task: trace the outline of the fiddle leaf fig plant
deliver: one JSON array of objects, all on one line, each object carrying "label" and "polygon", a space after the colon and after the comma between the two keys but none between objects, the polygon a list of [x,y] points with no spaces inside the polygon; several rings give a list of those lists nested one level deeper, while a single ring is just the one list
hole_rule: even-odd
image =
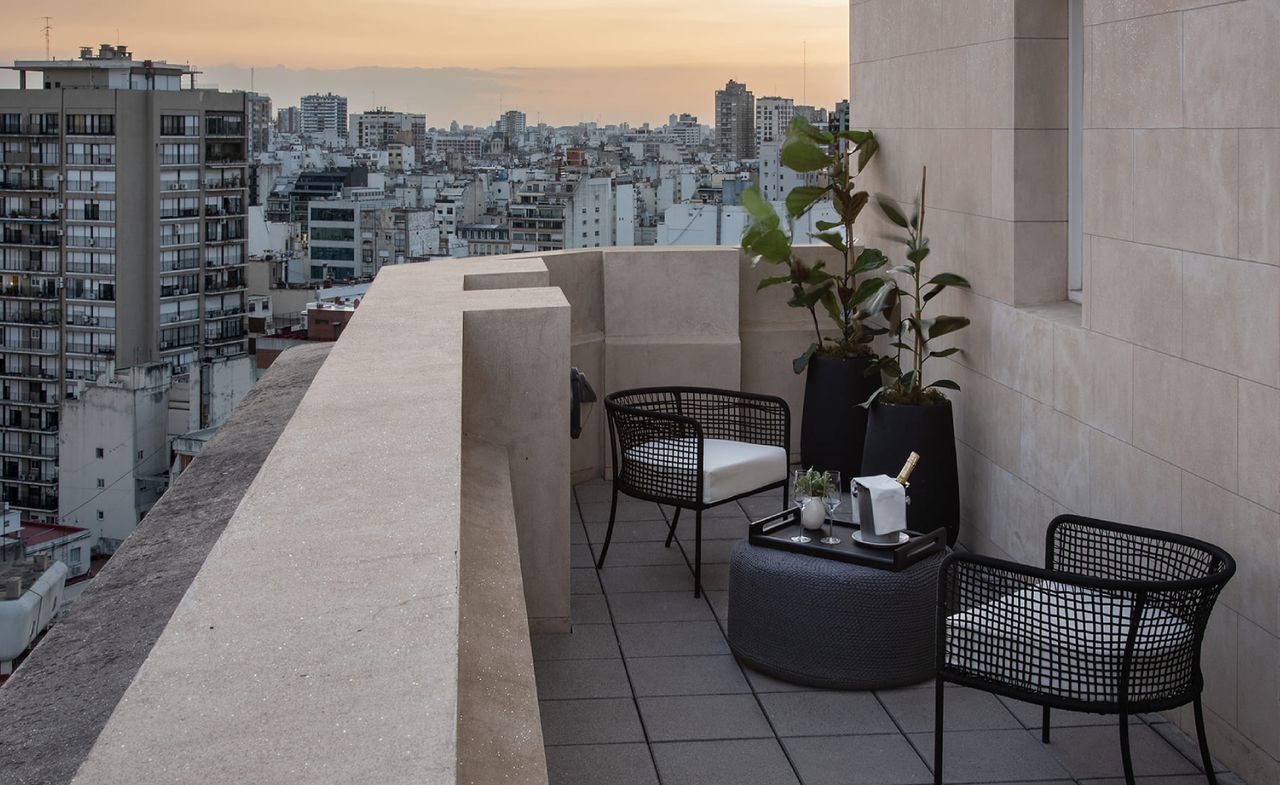
[{"label": "fiddle leaf fig plant", "polygon": [[[930,342],[970,325],[967,317],[946,315],[926,316],[926,305],[949,287],[971,288],[964,276],[945,272],[926,277],[923,264],[930,254],[929,239],[924,235],[926,168],[922,173],[922,182],[910,218],[903,214],[894,201],[882,195],[876,196],[879,207],[889,221],[906,232],[903,241],[906,253],[906,262],[888,269],[893,275],[868,308],[869,313],[886,313],[890,322],[891,347],[895,351],[880,358],[876,363],[887,382],[862,405],[868,406],[877,400],[889,403],[912,405],[932,405],[945,401],[944,389],[960,391],[959,384],[949,379],[939,379],[925,384],[924,365],[929,359],[949,357],[959,351],[958,347],[933,350]],[[910,365],[904,369],[903,352],[908,352]]]},{"label": "fiddle leaf fig plant", "polygon": [[[888,330],[867,322],[876,312],[865,307],[887,283],[880,277],[864,277],[886,265],[888,260],[878,249],[868,248],[856,253],[853,226],[870,199],[866,191],[857,191],[854,180],[879,149],[873,131],[848,130],[835,134],[813,127],[802,117],[793,119],[780,152],[780,164],[796,172],[814,174],[815,183],[795,187],[785,196],[786,223],[756,189],[748,189],[741,197],[750,219],[742,237],[742,247],[751,253],[753,266],[764,262],[782,269],[782,273],[761,280],[758,290],[780,285],[791,287],[790,306],[809,310],[815,331],[815,340],[793,363],[794,372],[803,373],[813,355],[847,358],[873,356],[871,341]],[[829,195],[839,220],[815,222],[813,238],[841,253],[842,267],[828,271],[825,262],[805,263],[795,253],[794,221],[806,215]],[[833,323],[838,337],[824,336],[818,314],[819,308]]]}]

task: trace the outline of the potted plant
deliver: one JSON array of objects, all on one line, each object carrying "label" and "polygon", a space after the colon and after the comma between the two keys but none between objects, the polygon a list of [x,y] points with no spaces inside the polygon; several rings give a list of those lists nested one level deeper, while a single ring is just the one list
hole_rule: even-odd
[{"label": "potted plant", "polygon": [[[813,174],[817,182],[796,187],[786,196],[786,227],[775,209],[753,188],[741,196],[750,218],[741,246],[751,254],[753,266],[762,262],[782,268],[781,274],[762,279],[757,290],[785,284],[793,293],[787,305],[809,311],[815,332],[813,341],[793,362],[794,373],[807,373],[800,442],[802,465],[838,471],[844,479],[859,473],[868,413],[859,406],[880,384],[874,377],[872,339],[888,331],[867,321],[874,313],[864,306],[886,285],[881,277],[865,277],[888,263],[879,249],[859,249],[852,227],[870,199],[866,191],[857,191],[854,180],[874,155],[879,145],[872,131],[843,131],[835,135],[813,127],[799,116],[792,121],[781,149],[781,164],[796,172]],[[811,237],[840,253],[840,266],[829,270],[825,262],[807,263],[796,255],[794,220],[806,215],[829,196],[838,220],[814,222],[818,232]],[[826,335],[820,322],[819,309],[829,322]]]},{"label": "potted plant", "polygon": [[[923,266],[930,253],[929,239],[924,235],[926,168],[911,218],[904,215],[893,201],[883,196],[876,197],[882,212],[891,223],[905,230],[906,263],[888,269],[893,274],[868,309],[889,315],[892,354],[888,352],[875,363],[886,382],[866,400],[869,416],[861,470],[864,475],[894,474],[913,450],[922,456],[912,479],[908,521],[910,529],[929,531],[945,525],[949,544],[955,544],[959,523],[958,483],[952,407],[942,390],[960,390],[958,383],[948,379],[927,380],[924,369],[929,359],[949,357],[960,348],[932,349],[932,341],[968,326],[968,317],[925,314],[931,301],[949,287],[969,288],[969,282],[958,274],[942,272],[926,277]],[[904,352],[910,362],[904,365]]]}]

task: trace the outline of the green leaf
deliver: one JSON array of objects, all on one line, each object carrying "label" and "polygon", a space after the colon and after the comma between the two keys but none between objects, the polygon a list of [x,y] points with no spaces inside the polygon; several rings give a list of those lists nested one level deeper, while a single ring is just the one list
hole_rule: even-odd
[{"label": "green leaf", "polygon": [[791,275],[783,275],[781,276],[768,277],[760,281],[757,287],[757,291],[780,284],[791,283]]},{"label": "green leaf", "polygon": [[933,351],[928,354],[928,358],[946,358],[962,350],[958,347],[952,347],[944,350]]},{"label": "green leaf", "polygon": [[861,173],[879,149],[879,143],[874,137],[859,147],[859,152],[857,172]]},{"label": "green leaf", "polygon": [[829,145],[834,141],[835,137],[827,131],[813,126],[802,116],[796,115],[790,122],[786,133],[788,138],[795,137],[805,138],[822,145]]},{"label": "green leaf", "polygon": [[851,194],[838,188],[833,191],[835,197],[834,202],[843,222],[851,224],[855,222],[869,200],[869,195],[864,190]]},{"label": "green leaf", "polygon": [[825,187],[804,185],[793,188],[788,194],[785,201],[788,214],[793,218],[797,218],[805,214],[813,204],[825,196],[829,189]]},{"label": "green leaf", "polygon": [[843,254],[847,252],[843,235],[835,232],[822,232],[811,237],[830,246]]},{"label": "green leaf", "polygon": [[837,137],[852,142],[855,146],[863,144],[868,140],[874,138],[874,133],[869,130],[862,130],[850,129],[838,133]]},{"label": "green leaf", "polygon": [[748,250],[766,261],[773,263],[782,263],[788,261],[792,254],[791,241],[781,229],[775,228],[749,238],[744,238],[744,245]]},{"label": "green leaf", "polygon": [[925,283],[934,284],[942,287],[949,286],[954,286],[970,288],[970,284],[966,278],[957,274],[951,273],[940,273],[935,275]]},{"label": "green leaf", "polygon": [[879,249],[873,248],[865,248],[858,256],[851,273],[856,276],[865,274],[881,268],[888,263],[888,258]]},{"label": "green leaf", "polygon": [[815,228],[820,231],[829,231],[833,229],[837,229],[843,227],[843,224],[839,222],[827,221],[818,220],[814,224]]},{"label": "green leaf", "polygon": [[928,328],[928,335],[930,340],[963,328],[969,325],[970,321],[967,317],[947,316],[940,316],[933,320],[933,324]]},{"label": "green leaf", "polygon": [[923,246],[912,250],[907,254],[907,259],[912,262],[918,265],[929,255],[931,249],[927,246]]},{"label": "green leaf", "polygon": [[780,157],[781,164],[794,171],[804,173],[824,169],[832,164],[833,159],[811,139],[805,136],[793,136],[788,138],[781,148]]},{"label": "green leaf", "polygon": [[934,382],[926,387],[926,389],[931,388],[942,388],[957,391],[961,390],[960,386],[954,381],[947,379],[942,379]]},{"label": "green leaf", "polygon": [[840,303],[836,295],[834,288],[829,288],[823,291],[820,301],[833,321],[843,329],[845,322]]},{"label": "green leaf", "polygon": [[860,282],[852,298],[852,303],[856,305],[860,304],[879,292],[886,286],[886,281],[882,278],[869,278]]},{"label": "green leaf", "polygon": [[888,272],[897,274],[914,275],[916,271],[915,265],[898,265],[889,269]]},{"label": "green leaf", "polygon": [[874,392],[863,402],[859,405],[864,408],[870,408],[880,396],[883,393],[889,388],[886,386],[882,386]]},{"label": "green leaf", "polygon": [[758,190],[754,188],[748,188],[740,194],[740,202],[754,222],[766,224],[771,228],[779,226],[780,221],[779,217],[771,204],[763,199]]},{"label": "green leaf", "polygon": [[877,195],[877,201],[882,211],[889,220],[896,225],[902,228],[910,228],[907,220],[894,201],[883,195]]},{"label": "green leaf", "polygon": [[820,348],[820,344],[815,342],[811,344],[803,354],[793,360],[793,370],[797,375],[803,373],[811,358]]}]

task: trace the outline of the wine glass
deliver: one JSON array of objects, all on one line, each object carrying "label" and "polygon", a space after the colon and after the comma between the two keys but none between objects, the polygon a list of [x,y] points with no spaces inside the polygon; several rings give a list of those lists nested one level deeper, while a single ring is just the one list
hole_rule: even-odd
[{"label": "wine glass", "polygon": [[834,535],[834,522],[831,516],[840,505],[842,501],[842,489],[841,476],[838,471],[828,471],[829,479],[825,486],[823,501],[828,511],[827,519],[828,529],[827,536],[820,540],[821,544],[832,545],[840,544],[842,540]]},{"label": "wine glass", "polygon": [[[806,505],[812,502],[813,498],[810,494],[809,484],[805,478],[807,473],[805,469],[794,469],[792,473],[792,496],[801,509],[801,516]],[[793,543],[808,543],[812,540],[805,535],[803,526],[801,526],[798,534],[790,538]],[[797,516],[797,523],[801,517]]]}]

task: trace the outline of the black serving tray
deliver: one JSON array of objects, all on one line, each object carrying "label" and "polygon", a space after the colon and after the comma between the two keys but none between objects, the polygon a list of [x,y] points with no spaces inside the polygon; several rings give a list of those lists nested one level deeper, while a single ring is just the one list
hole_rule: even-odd
[{"label": "black serving tray", "polygon": [[800,506],[795,506],[779,513],[751,523],[749,527],[749,542],[753,545],[851,563],[893,572],[899,572],[926,558],[945,550],[946,529],[941,527],[927,534],[908,531],[908,541],[894,547],[869,547],[853,541],[852,532],[860,528],[858,524],[828,518],[824,528],[831,524],[842,542],[835,545],[824,545],[818,541],[824,534],[816,532],[806,532],[811,539],[810,543],[797,543],[789,539],[803,529],[799,521]]}]

